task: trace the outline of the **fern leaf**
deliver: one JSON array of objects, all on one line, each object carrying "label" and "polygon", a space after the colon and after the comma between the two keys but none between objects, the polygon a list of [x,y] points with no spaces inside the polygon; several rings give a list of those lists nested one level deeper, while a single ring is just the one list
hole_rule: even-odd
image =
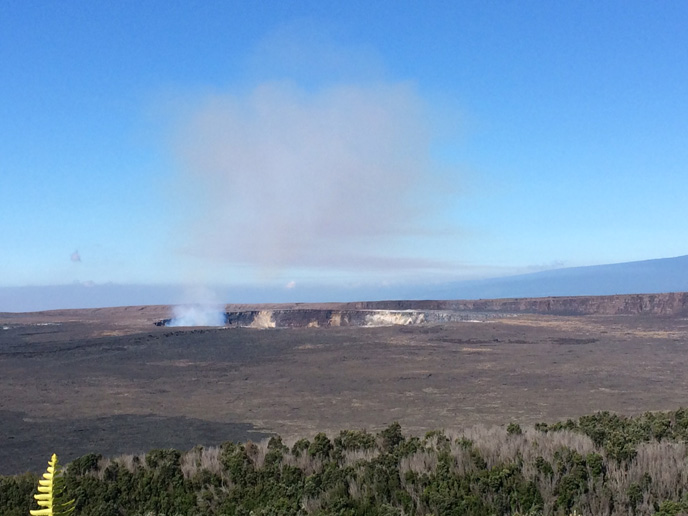
[{"label": "fern leaf", "polygon": [[64,488],[60,471],[57,455],[53,454],[48,464],[47,470],[39,481],[38,492],[34,497],[41,509],[30,510],[31,516],[68,516],[74,509],[74,499],[66,502],[62,501],[63,489]]}]

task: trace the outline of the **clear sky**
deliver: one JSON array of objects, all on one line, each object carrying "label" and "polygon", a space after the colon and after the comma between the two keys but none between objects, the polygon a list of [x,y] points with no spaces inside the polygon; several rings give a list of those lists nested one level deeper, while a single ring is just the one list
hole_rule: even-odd
[{"label": "clear sky", "polygon": [[502,275],[558,267],[611,263],[688,254],[688,3],[681,1],[464,1],[460,2],[202,1],[21,1],[5,1],[0,8],[0,287],[72,284],[168,284],[279,285],[284,288],[441,281]]}]

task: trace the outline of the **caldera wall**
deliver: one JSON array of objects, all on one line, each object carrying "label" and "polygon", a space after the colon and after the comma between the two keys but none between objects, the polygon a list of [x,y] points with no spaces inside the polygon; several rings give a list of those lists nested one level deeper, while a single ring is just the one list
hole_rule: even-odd
[{"label": "caldera wall", "polygon": [[[482,320],[507,314],[539,314],[580,316],[585,315],[640,315],[688,317],[688,292],[676,293],[599,296],[494,299],[482,300],[396,300],[346,303],[298,304],[228,305],[225,315],[225,325],[231,327],[278,328],[303,327],[409,325],[414,324]],[[155,323],[162,326],[169,324],[170,318]]]}]

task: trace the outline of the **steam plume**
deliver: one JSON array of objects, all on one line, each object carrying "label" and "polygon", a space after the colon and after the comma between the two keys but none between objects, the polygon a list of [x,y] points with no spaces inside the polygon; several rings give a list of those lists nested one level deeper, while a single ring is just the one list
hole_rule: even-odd
[{"label": "steam plume", "polygon": [[374,270],[434,268],[446,266],[423,255],[409,256],[396,251],[401,238],[427,236],[423,215],[442,197],[434,180],[430,152],[430,133],[425,119],[424,104],[412,85],[406,83],[336,86],[308,92],[284,81],[262,84],[246,94],[218,94],[204,98],[184,121],[176,145],[182,165],[184,194],[200,201],[193,205],[186,252],[222,263],[253,266],[272,271],[292,267],[317,267],[333,270]]},{"label": "steam plume", "polygon": [[178,305],[174,307],[174,317],[168,324],[168,326],[176,327],[187,326],[225,326],[225,318],[224,307],[217,301],[213,292],[205,288],[195,288],[187,290],[184,298],[190,301],[188,304]]},{"label": "steam plume", "polygon": [[175,307],[174,312],[175,316],[168,325],[173,327],[196,326],[224,326],[225,322],[225,317],[223,312],[212,306],[202,305],[181,305]]}]

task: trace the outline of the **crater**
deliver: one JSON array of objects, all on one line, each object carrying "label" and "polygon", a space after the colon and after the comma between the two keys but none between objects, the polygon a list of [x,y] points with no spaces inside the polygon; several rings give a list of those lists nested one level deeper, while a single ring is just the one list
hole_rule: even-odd
[{"label": "crater", "polygon": [[[332,309],[271,309],[261,310],[226,311],[224,315],[224,327],[239,327],[260,329],[279,328],[304,328],[337,327],[343,326],[352,327],[409,326],[421,325],[429,323],[441,323],[463,321],[482,321],[495,316],[490,314],[474,312],[443,310],[403,310],[357,309],[338,310]],[[169,318],[156,321],[155,326],[169,326],[173,319]]]}]

